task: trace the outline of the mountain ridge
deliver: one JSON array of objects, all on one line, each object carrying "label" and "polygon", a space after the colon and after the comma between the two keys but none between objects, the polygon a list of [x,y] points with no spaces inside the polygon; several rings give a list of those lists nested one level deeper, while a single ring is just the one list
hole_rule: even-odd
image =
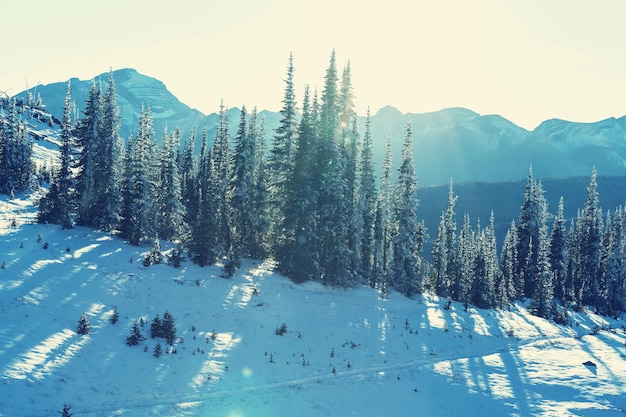
[{"label": "mountain ridge", "polygon": [[[538,177],[555,177],[564,178],[589,175],[594,166],[600,175],[626,175],[626,116],[607,118],[597,122],[574,122],[557,119],[548,119],[530,131],[497,114],[482,115],[464,107],[453,107],[425,113],[403,113],[391,105],[382,107],[371,116],[371,124],[375,162],[380,168],[387,138],[391,134],[393,159],[399,161],[401,147],[407,123],[411,123],[414,141],[414,151],[418,180],[422,186],[447,184],[452,178],[455,183],[479,181],[494,182],[522,179],[531,165]],[[122,121],[121,134],[125,139],[134,133],[142,106],[150,105],[157,138],[162,137],[164,130],[180,129],[182,140],[186,140],[195,127],[199,131],[206,125],[209,141],[213,139],[217,120],[216,113],[205,114],[188,106],[173,95],[162,81],[140,73],[131,67],[113,71]],[[66,81],[36,87],[16,94],[21,97],[33,91],[40,95],[49,112],[56,117],[60,117],[67,85]],[[72,97],[78,109],[82,109],[92,81],[71,78]],[[259,115],[264,117],[268,142],[280,121],[280,113],[260,109]],[[236,130],[240,109],[234,107],[229,109],[232,132]],[[102,82],[105,89],[109,73],[103,73],[93,78]],[[359,132],[363,132],[366,118],[361,115],[358,119]],[[199,139],[195,146],[199,150]]]}]

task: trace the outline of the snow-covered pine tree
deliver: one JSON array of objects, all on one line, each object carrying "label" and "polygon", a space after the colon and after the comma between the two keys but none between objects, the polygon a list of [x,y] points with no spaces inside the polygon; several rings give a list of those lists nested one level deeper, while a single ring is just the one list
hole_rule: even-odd
[{"label": "snow-covered pine tree", "polygon": [[341,111],[340,104],[340,96],[337,90],[337,70],[335,60],[335,51],[333,50],[324,81],[324,88],[322,92],[319,125],[319,142],[317,168],[314,183],[319,187],[318,204],[318,232],[320,247],[320,264],[323,270],[322,279],[324,283],[333,286],[348,287],[353,284],[353,276],[350,270],[350,254],[348,246],[348,210],[346,198],[346,191],[347,187],[344,171],[346,167],[345,155],[342,150],[342,142],[339,116]]},{"label": "snow-covered pine tree", "polygon": [[[517,274],[524,277],[524,296],[529,298],[533,296],[535,283],[534,281],[537,275],[538,259],[538,247],[540,228],[547,222],[547,206],[542,185],[534,179],[533,172],[531,167],[528,174],[524,195],[524,201],[521,208],[517,232],[518,240],[517,257],[518,261]],[[532,241],[534,245],[529,244]]]},{"label": "snow-covered pine tree", "polygon": [[5,121],[0,120],[2,133],[0,136],[0,193],[11,195],[15,193],[27,190],[30,185],[32,175],[34,171],[32,160],[32,144],[28,139],[27,131],[25,125],[19,120],[15,97],[8,100],[8,114]]},{"label": "snow-covered pine tree", "polygon": [[257,110],[255,107],[251,114],[248,134],[255,142],[254,151],[255,149],[253,176],[253,185],[251,207],[252,228],[251,239],[249,243],[249,252],[251,257],[260,259],[267,257],[271,245],[268,241],[268,231],[270,226],[270,222],[268,206],[268,191],[269,181],[267,169],[267,145],[266,138],[265,117],[262,117],[259,124]]},{"label": "snow-covered pine tree", "polygon": [[599,205],[599,195],[597,189],[597,174],[594,166],[587,191],[587,198],[582,213],[582,223],[579,229],[578,239],[582,240],[583,244],[581,254],[581,267],[579,281],[581,284],[582,292],[580,301],[584,305],[592,305],[597,306],[601,303],[600,298],[600,291],[598,283],[598,278],[601,242],[603,230],[603,224],[602,211]]},{"label": "snow-covered pine tree", "polygon": [[416,211],[419,203],[417,192],[417,181],[413,156],[413,141],[411,124],[407,123],[402,151],[401,161],[395,186],[395,198],[393,208],[393,219],[391,271],[393,286],[404,295],[411,296],[422,291],[422,260],[420,255],[423,245],[425,230],[422,222],[418,222]]},{"label": "snow-covered pine tree", "polygon": [[98,160],[97,156],[103,103],[101,83],[92,80],[90,90],[83,113],[83,117],[78,121],[77,132],[79,154],[77,164],[77,181],[76,185],[77,197],[77,224],[92,227],[96,225],[97,220],[95,217],[95,207],[97,199],[97,170],[96,165]]},{"label": "snow-covered pine tree", "polygon": [[571,295],[566,294],[565,286],[567,278],[567,270],[566,247],[567,233],[565,224],[564,209],[564,199],[561,197],[558,204],[557,213],[553,223],[549,239],[549,252],[550,268],[554,274],[553,281],[553,294],[555,298],[561,301],[571,301]]},{"label": "snow-covered pine tree", "polygon": [[231,174],[227,190],[227,202],[229,223],[231,227],[231,260],[238,264],[242,257],[247,257],[251,255],[250,246],[254,238],[253,228],[254,222],[252,204],[254,188],[255,150],[255,139],[249,135],[247,112],[244,105],[241,110],[239,125],[235,138],[235,144]]},{"label": "snow-covered pine tree", "polygon": [[553,288],[553,273],[550,264],[550,254],[547,235],[547,228],[544,223],[540,228],[539,239],[537,243],[538,251],[538,264],[536,270],[535,286],[531,304],[531,310],[534,315],[545,318],[550,318],[552,314]]},{"label": "snow-covered pine tree", "polygon": [[164,337],[164,332],[163,321],[160,317],[158,313],[153,319],[151,323],[150,330],[150,337],[153,338],[160,338]]},{"label": "snow-covered pine tree", "polygon": [[154,132],[150,107],[149,106],[142,109],[136,137],[130,139],[127,148],[124,179],[123,183],[125,187],[122,191],[123,200],[122,205],[122,212],[124,216],[120,227],[121,235],[134,245],[141,245],[154,241],[156,234],[156,210],[155,203],[157,186],[155,182],[154,163]]},{"label": "snow-covered pine tree", "polygon": [[458,196],[454,194],[453,183],[450,179],[447,208],[441,214],[437,238],[434,242],[432,250],[434,283],[433,287],[437,294],[444,297],[452,298],[453,287],[452,283],[457,281],[454,275],[459,274],[458,267],[458,263],[456,235],[456,222],[454,208]]},{"label": "snow-covered pine tree", "polygon": [[359,264],[361,248],[360,243],[360,237],[363,232],[363,221],[357,208],[357,182],[360,139],[357,127],[357,116],[354,104],[354,94],[352,85],[350,63],[348,62],[344,68],[341,80],[339,98],[339,106],[340,110],[339,125],[341,140],[341,146],[342,160],[344,161],[343,178],[345,193],[344,199],[345,201],[347,226],[346,244],[349,252],[349,273],[354,277],[360,275]]},{"label": "snow-covered pine tree", "polygon": [[176,332],[175,321],[173,317],[169,311],[165,311],[163,315],[162,324],[162,330],[163,336],[165,340],[168,345],[173,345],[176,338]]},{"label": "snow-covered pine tree", "polygon": [[68,81],[64,105],[63,118],[61,124],[60,167],[53,176],[52,182],[48,191],[40,201],[39,207],[38,218],[38,223],[50,223],[59,224],[63,229],[68,229],[73,226],[72,219],[75,203],[74,195],[75,190],[74,177],[72,170],[73,164],[73,129],[71,117],[71,83]]},{"label": "snow-covered pine tree", "polygon": [[73,415],[70,411],[71,409],[71,405],[64,403],[62,411],[59,413],[61,416],[62,417],[72,417]]},{"label": "snow-covered pine tree", "polygon": [[622,207],[618,207],[614,213],[611,225],[611,236],[606,249],[608,256],[605,269],[607,294],[606,307],[606,314],[616,317],[622,312],[626,310],[626,260],[626,239],[624,227],[625,219]]},{"label": "snow-covered pine tree", "polygon": [[192,224],[191,233],[190,250],[193,255],[193,259],[198,265],[203,266],[212,264],[217,260],[216,245],[216,235],[217,228],[215,224],[214,213],[214,203],[209,188],[209,171],[211,163],[208,145],[208,137],[206,126],[204,126],[202,134],[202,144],[199,158],[198,171],[196,177],[196,188],[198,191],[197,216]]},{"label": "snow-covered pine tree", "polygon": [[93,209],[93,226],[100,230],[111,231],[119,225],[121,204],[120,179],[122,174],[120,161],[122,150],[122,140],[119,134],[121,122],[120,113],[117,101],[117,94],[112,69],[109,73],[107,90],[102,100],[101,115],[97,128],[98,132],[98,141],[96,145],[95,164],[95,203]]},{"label": "snow-covered pine tree", "polygon": [[137,320],[134,320],[133,323],[130,335],[126,338],[126,344],[130,346],[135,346],[145,340],[145,338],[141,333]]},{"label": "snow-covered pine tree", "polygon": [[385,150],[381,173],[380,187],[380,191],[377,205],[375,234],[376,250],[374,255],[375,259],[374,264],[376,265],[375,274],[385,287],[390,283],[390,274],[389,270],[391,257],[392,207],[392,163],[391,134],[388,134]]},{"label": "snow-covered pine tree", "polygon": [[314,183],[314,172],[316,168],[316,149],[317,134],[315,126],[315,112],[311,107],[309,87],[306,86],[303,99],[302,117],[300,123],[298,133],[298,144],[295,151],[293,168],[285,189],[286,196],[285,215],[285,240],[276,243],[280,244],[274,249],[278,264],[278,269],[298,283],[317,278],[320,274],[317,227],[317,195],[319,190]]},{"label": "snow-covered pine tree", "polygon": [[185,224],[192,225],[196,218],[198,211],[198,192],[196,174],[196,162],[195,152],[196,128],[194,127],[191,132],[189,138],[185,141],[179,163],[181,198],[185,211]]},{"label": "snow-covered pine tree", "polygon": [[459,236],[458,248],[461,265],[461,273],[458,280],[459,294],[458,301],[463,302],[466,310],[468,309],[471,302],[471,298],[474,279],[474,263],[476,248],[474,233],[471,226],[471,222],[469,214],[465,212],[463,222]]},{"label": "snow-covered pine tree", "polygon": [[293,163],[297,146],[299,125],[297,117],[296,101],[294,87],[294,75],[293,54],[290,53],[283,99],[283,105],[280,111],[281,119],[273,137],[268,163],[269,188],[268,193],[268,213],[270,225],[268,239],[270,243],[272,252],[275,253],[283,247],[287,238],[285,234],[285,214],[286,210],[288,181],[292,175]]},{"label": "snow-covered pine tree", "polygon": [[85,313],[84,312],[78,322],[77,331],[78,334],[82,335],[86,335],[90,333],[91,327],[91,326]]},{"label": "snow-covered pine tree", "polygon": [[500,259],[500,269],[496,283],[496,307],[503,309],[511,304],[517,297],[517,292],[515,286],[515,281],[517,261],[517,239],[515,223],[513,220],[511,226],[508,230],[503,241]]},{"label": "snow-covered pine tree", "polygon": [[158,233],[161,238],[171,241],[179,240],[187,234],[188,228],[185,220],[186,216],[185,209],[182,199],[181,185],[177,160],[180,141],[180,131],[176,129],[170,134],[165,133],[161,153],[161,160],[159,161],[160,171],[160,183],[157,189],[158,193],[157,201],[158,207]]},{"label": "snow-covered pine tree", "polygon": [[376,288],[379,278],[374,269],[375,246],[375,227],[377,207],[377,199],[378,199],[373,158],[373,145],[371,131],[371,126],[370,113],[368,108],[365,124],[365,128],[361,154],[360,154],[358,183],[356,196],[357,196],[356,208],[361,228],[359,235],[360,240],[359,245],[359,264],[358,269],[361,276],[367,280],[371,287]]},{"label": "snow-covered pine tree", "polygon": [[209,257],[213,258],[213,262],[218,259],[227,255],[231,245],[230,227],[228,223],[227,191],[231,170],[231,160],[229,116],[228,109],[221,103],[219,112],[217,128],[215,138],[209,154],[208,189],[208,194],[205,198],[211,199],[210,203],[211,207],[205,207],[212,215],[214,231],[214,244],[210,251]]}]

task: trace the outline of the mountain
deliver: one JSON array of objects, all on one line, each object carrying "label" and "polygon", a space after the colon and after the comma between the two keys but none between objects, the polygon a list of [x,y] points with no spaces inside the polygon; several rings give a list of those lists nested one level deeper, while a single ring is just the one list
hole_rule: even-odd
[{"label": "mountain", "polygon": [[[498,115],[482,115],[465,108],[450,108],[422,114],[403,113],[391,106],[385,106],[371,117],[375,161],[380,168],[387,138],[391,134],[394,163],[398,163],[406,126],[409,121],[413,131],[416,168],[420,186],[445,185],[452,179],[456,183],[477,182],[497,182],[524,179],[531,164],[537,178],[551,178],[588,177],[595,165],[599,175],[626,175],[626,117],[611,118],[594,123],[580,123],[554,119],[545,121],[531,132]],[[196,126],[199,132],[206,125],[209,141],[213,140],[218,114],[206,115],[182,103],[168,91],[163,82],[130,69],[113,71],[122,119],[121,134],[126,138],[135,130],[142,105],[151,105],[157,138],[161,137],[166,126],[170,129],[180,128],[183,140],[187,139],[190,131]],[[57,118],[61,116],[67,81],[37,87],[29,92],[40,95],[48,111]],[[79,110],[83,108],[91,82],[71,78],[72,96]],[[268,142],[280,120],[280,113],[259,110],[259,116],[264,117]],[[241,110],[232,107],[229,111],[231,131],[235,133]],[[100,79],[106,88],[107,72],[94,78]],[[359,117],[358,124],[362,133],[365,122],[365,117]],[[196,149],[200,148],[200,139],[196,140]],[[17,95],[25,96],[27,91]]]},{"label": "mountain", "polygon": [[[184,132],[189,132],[196,124],[201,124],[205,117],[203,113],[180,102],[166,87],[164,83],[154,78],[141,74],[135,70],[127,68],[113,71],[119,108],[122,121],[120,132],[123,137],[127,137],[136,130],[142,106],[150,106],[157,136],[163,135],[163,129],[167,126],[171,130],[177,126]],[[67,81],[34,87],[30,92],[40,96],[48,111],[60,120],[63,113],[64,98],[67,90]],[[70,78],[71,94],[78,110],[83,110],[91,87],[92,80],[80,80],[76,78]],[[93,78],[102,82],[103,91],[106,91],[109,73],[103,73]],[[16,95],[20,97],[26,96],[27,90]]]}]

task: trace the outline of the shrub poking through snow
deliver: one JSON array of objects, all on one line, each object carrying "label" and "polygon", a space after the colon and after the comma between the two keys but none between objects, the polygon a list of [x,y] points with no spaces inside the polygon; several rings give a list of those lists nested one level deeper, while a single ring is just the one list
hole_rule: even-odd
[{"label": "shrub poking through snow", "polygon": [[145,337],[141,334],[138,323],[136,320],[133,323],[132,330],[131,328],[131,333],[128,338],[127,336],[126,343],[127,345],[132,346],[138,345],[140,343],[145,340]]},{"label": "shrub poking through snow", "polygon": [[276,328],[275,333],[275,334],[280,336],[284,335],[287,331],[287,326],[284,322],[280,327]]},{"label": "shrub poking through snow", "polygon": [[85,313],[84,312],[79,320],[77,329],[77,333],[81,335],[86,335],[90,333],[90,324]]}]

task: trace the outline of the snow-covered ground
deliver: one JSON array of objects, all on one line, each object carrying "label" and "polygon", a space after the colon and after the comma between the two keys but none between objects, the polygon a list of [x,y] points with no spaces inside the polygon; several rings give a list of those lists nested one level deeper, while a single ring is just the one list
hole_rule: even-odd
[{"label": "snow-covered ground", "polygon": [[[0,416],[57,416],[67,401],[74,416],[222,416],[226,417],[287,416],[570,416],[620,416],[626,414],[626,336],[623,321],[609,321],[593,314],[572,316],[572,327],[563,327],[529,315],[520,304],[507,311],[465,309],[458,303],[445,310],[445,301],[428,295],[412,300],[394,292],[385,297],[366,286],[344,291],[326,288],[317,283],[296,284],[274,272],[272,262],[246,261],[233,278],[225,279],[218,267],[200,268],[187,261],[180,270],[166,265],[143,266],[141,261],[147,248],[132,247],[115,237],[82,228],[64,231],[55,226],[21,224],[34,212],[21,198],[0,201],[0,398]],[[175,317],[177,332],[176,352],[155,358],[152,351],[159,340],[149,338],[150,321],[167,310]],[[125,344],[134,320],[145,319],[142,333],[149,339],[134,348]],[[88,316],[93,331],[84,337],[75,332],[82,312]],[[118,324],[111,324],[109,320],[115,306],[121,316]],[[287,332],[281,336],[275,332],[284,322]],[[10,227],[13,217],[18,218],[17,227]],[[582,365],[591,360],[596,366]]]}]

